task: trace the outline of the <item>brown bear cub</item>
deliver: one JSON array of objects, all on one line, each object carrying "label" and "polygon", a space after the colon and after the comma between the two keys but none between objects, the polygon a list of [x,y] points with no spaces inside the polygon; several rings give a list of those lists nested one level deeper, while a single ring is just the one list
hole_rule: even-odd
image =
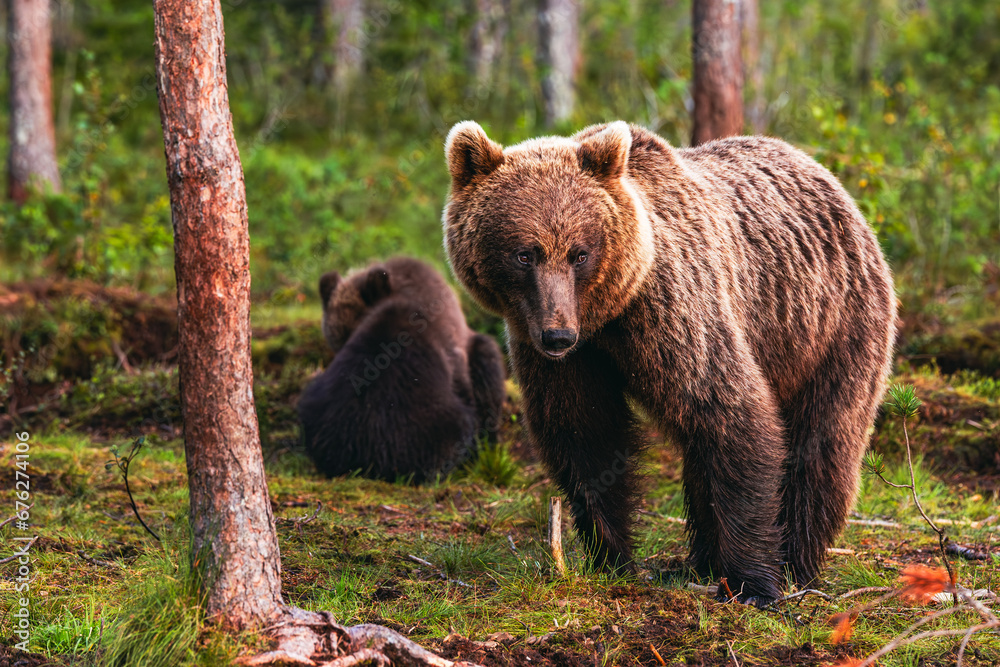
[{"label": "brown bear cub", "polygon": [[637,502],[636,458],[644,445],[632,406],[637,404],[681,449],[691,565],[701,574],[725,578],[742,601],[765,605],[779,596],[784,566],[801,586],[814,580],[855,499],[862,457],[890,367],[896,306],[891,275],[873,232],[837,179],[802,152],[778,140],[760,137],[731,138],[678,150],[650,131],[621,122],[589,127],[571,138],[544,137],[503,149],[471,121],[452,128],[445,149],[453,184],[444,214],[446,245],[456,275],[481,305],[505,317],[515,377],[521,387],[529,432],[551,473],[569,499],[578,532],[596,563],[606,568],[632,570],[632,518]]},{"label": "brown bear cub", "polygon": [[493,338],[469,330],[455,294],[436,270],[414,259],[398,257],[340,277],[336,272],[326,273],[319,282],[323,308],[322,332],[336,355],[328,368],[304,390],[298,405],[304,443],[319,470],[331,477],[360,469],[364,475],[390,481],[406,477],[418,484],[454,467],[476,451],[477,441],[495,439],[504,399],[504,369],[502,353]]}]

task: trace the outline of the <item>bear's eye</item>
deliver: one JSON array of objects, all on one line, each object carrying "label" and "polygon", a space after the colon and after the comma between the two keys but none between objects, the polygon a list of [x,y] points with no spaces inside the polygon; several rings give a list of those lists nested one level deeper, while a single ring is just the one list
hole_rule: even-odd
[{"label": "bear's eye", "polygon": [[526,266],[530,266],[532,263],[532,255],[528,252],[519,252],[516,256],[519,263]]},{"label": "bear's eye", "polygon": [[588,254],[585,252],[579,252],[576,257],[574,261],[575,265],[581,265],[586,262],[588,258]]}]

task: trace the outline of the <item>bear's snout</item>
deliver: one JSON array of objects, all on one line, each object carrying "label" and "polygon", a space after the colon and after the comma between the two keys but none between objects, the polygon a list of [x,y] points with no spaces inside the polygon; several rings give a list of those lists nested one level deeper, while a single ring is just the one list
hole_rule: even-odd
[{"label": "bear's snout", "polygon": [[577,341],[578,337],[577,331],[573,329],[563,328],[559,329],[548,329],[543,331],[541,337],[542,345],[545,353],[550,356],[555,357],[560,357],[567,353],[569,349],[573,347]]}]

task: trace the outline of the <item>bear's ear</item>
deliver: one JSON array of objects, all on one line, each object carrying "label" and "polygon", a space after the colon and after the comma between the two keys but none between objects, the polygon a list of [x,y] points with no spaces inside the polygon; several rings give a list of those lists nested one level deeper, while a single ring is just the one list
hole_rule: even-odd
[{"label": "bear's ear", "polygon": [[383,265],[375,265],[369,269],[365,278],[359,287],[359,292],[362,299],[366,305],[371,306],[391,293],[389,274]]},{"label": "bear's ear", "polygon": [[487,176],[503,164],[504,158],[502,147],[488,138],[483,129],[475,121],[464,121],[453,126],[446,139],[445,152],[454,190],[462,189],[478,177]]},{"label": "bear's ear", "polygon": [[624,176],[631,147],[631,132],[627,123],[623,121],[618,121],[610,124],[603,130],[582,140],[577,154],[580,167],[582,171],[602,180],[607,179],[617,179]]},{"label": "bear's ear", "polygon": [[337,271],[332,271],[325,274],[320,278],[319,285],[319,290],[323,306],[325,309],[330,298],[340,283],[341,277]]}]

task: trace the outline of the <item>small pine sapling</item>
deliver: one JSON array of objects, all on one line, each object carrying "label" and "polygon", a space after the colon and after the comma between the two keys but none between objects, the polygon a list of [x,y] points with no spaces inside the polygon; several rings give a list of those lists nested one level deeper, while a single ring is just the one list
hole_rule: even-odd
[{"label": "small pine sapling", "polygon": [[[957,585],[956,576],[947,559],[946,545],[948,541],[944,532],[927,516],[918,497],[907,425],[907,421],[915,417],[921,404],[911,385],[894,384],[890,388],[886,406],[890,414],[901,418],[911,484],[896,484],[886,479],[884,462],[880,453],[872,451],[867,454],[863,464],[866,470],[889,486],[910,490],[915,506],[927,524],[937,533],[945,570],[914,564],[904,569],[900,577],[900,586],[872,601],[831,617],[830,622],[835,627],[829,641],[836,644],[850,638],[855,621],[861,613],[897,597],[915,604],[926,604],[940,592],[950,592],[955,606],[926,614],[877,651],[863,659],[847,658],[837,663],[836,667],[870,667],[881,657],[894,650],[929,638],[955,636],[962,636],[957,653],[956,666],[962,667],[965,649],[973,635],[1000,627],[1000,621],[990,608],[977,600],[975,592]],[[931,622],[964,610],[974,611],[982,622],[965,628],[916,631]]]},{"label": "small pine sapling", "polygon": [[[947,558],[946,547],[948,540],[944,530],[936,525],[927,515],[920,502],[916,487],[912,456],[907,426],[907,421],[917,416],[921,401],[916,397],[913,385],[904,385],[896,383],[889,388],[889,398],[886,402],[888,413],[901,418],[910,484],[896,484],[885,478],[885,467],[881,453],[870,451],[866,456],[863,464],[866,471],[876,476],[884,483],[892,487],[910,490],[915,506],[924,520],[938,536],[942,559],[951,581],[955,583],[955,575]],[[959,603],[956,596],[955,603]]]}]

